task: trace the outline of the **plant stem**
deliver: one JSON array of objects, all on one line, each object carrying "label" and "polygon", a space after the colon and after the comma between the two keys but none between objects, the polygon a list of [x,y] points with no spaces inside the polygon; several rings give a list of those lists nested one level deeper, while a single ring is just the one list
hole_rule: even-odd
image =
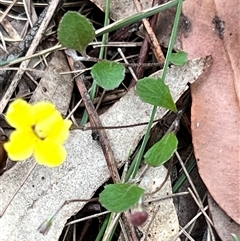
[{"label": "plant stem", "polygon": [[135,14],[129,17],[116,21],[113,23],[107,26],[95,31],[96,37],[98,37],[106,33],[108,33],[126,26],[137,22],[142,20],[143,18],[147,18],[155,14],[168,9],[178,4],[179,1],[178,0],[174,0],[164,4],[159,5],[161,6],[156,6],[151,8]]},{"label": "plant stem", "polygon": [[[173,193],[176,193],[185,181],[187,178],[185,174],[186,173],[182,173],[178,179],[175,184],[174,184],[172,189]],[[196,160],[191,160],[190,164],[187,168],[187,172],[190,174],[196,165]]]},{"label": "plant stem", "polygon": [[[169,58],[172,52],[172,50],[174,46],[175,41],[178,27],[179,22],[182,8],[182,4],[183,0],[179,0],[176,14],[172,32],[169,44],[166,58],[163,69],[162,77],[162,81],[165,81],[166,76],[168,68],[169,62]],[[152,111],[150,119],[145,136],[144,137],[143,142],[141,146],[138,154],[137,157],[136,165],[135,166],[132,175],[131,173],[131,178],[135,178],[141,162],[142,160],[145,149],[146,146],[150,135],[150,132],[157,109],[157,106],[154,106]]]},{"label": "plant stem", "polygon": [[104,220],[104,221],[99,232],[98,233],[97,237],[96,237],[95,241],[99,241],[103,239],[102,238],[107,226],[109,218],[110,218],[110,217],[109,213]]},{"label": "plant stem", "polygon": [[[102,45],[100,49],[99,58],[100,59],[102,59],[104,56],[105,50],[105,46],[107,42],[108,37],[108,33],[104,33],[102,37]],[[106,8],[105,12],[104,25],[105,27],[109,25],[109,21],[110,7],[111,0],[107,0],[106,3]],[[93,80],[92,89],[91,87],[90,95],[91,99],[94,99],[95,96],[97,91],[97,84],[95,80]],[[80,124],[83,125],[87,123],[88,119],[88,114],[86,110],[85,110]]]}]

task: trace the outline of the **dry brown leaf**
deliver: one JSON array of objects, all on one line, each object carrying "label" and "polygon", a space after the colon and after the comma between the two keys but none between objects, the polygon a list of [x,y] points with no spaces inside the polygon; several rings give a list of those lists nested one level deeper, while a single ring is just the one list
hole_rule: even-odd
[{"label": "dry brown leaf", "polygon": [[[71,131],[70,137],[66,143],[66,148],[68,152],[68,157],[65,163],[61,166],[57,168],[49,168],[42,166],[37,166],[0,220],[0,230],[2,241],[26,241],[30,240],[45,241],[57,241],[67,220],[84,206],[86,202],[70,204],[61,209],[47,235],[45,237],[36,230],[40,224],[47,218],[66,200],[79,198],[84,199],[91,198],[94,193],[109,177],[109,173],[103,153],[98,143],[91,138],[91,131],[84,132],[79,130]],[[133,87],[128,93],[117,102],[105,113],[100,117],[104,126],[134,124],[149,121],[152,109],[152,106],[141,101],[137,95],[136,91]],[[115,158],[120,167],[128,159],[129,151],[134,150],[146,131],[147,126],[137,126],[133,128],[114,130],[107,130],[107,132]],[[192,82],[209,66],[208,59],[189,61],[185,66],[181,67],[176,66],[170,69],[167,76],[167,82],[176,101],[187,87],[187,82]],[[24,162],[19,162],[11,169],[0,176],[0,194],[2,198],[0,204],[0,213],[17,188],[28,171],[33,164],[33,160],[29,160]],[[175,210],[170,199],[168,199],[169,205],[169,210],[162,209],[161,212],[166,211],[167,216],[170,212],[170,208],[173,208],[171,213],[171,221],[178,219],[173,217]],[[167,113],[165,109],[159,108],[157,112],[156,118],[161,118]],[[177,234],[176,224],[172,223],[174,230],[171,234]],[[162,174],[165,178],[166,170]],[[163,73],[157,72],[158,76]],[[164,231],[163,223],[161,225]]]},{"label": "dry brown leaf", "polygon": [[222,209],[236,222],[240,225],[240,148],[239,133],[240,135],[239,119],[240,71],[239,73],[240,59],[240,36],[239,32],[240,26],[239,16],[240,12],[240,3],[238,0],[228,1],[216,0],[206,1],[202,0],[196,1],[184,1],[183,12],[191,22],[192,26],[192,31],[187,38],[182,38],[183,48],[189,55],[190,59],[211,54],[213,58],[213,65],[200,78],[191,88],[193,101],[192,110],[192,129],[194,149],[198,162],[199,171],[202,178],[212,196]]},{"label": "dry brown leaf", "polygon": [[[132,0],[123,0],[119,1],[117,0],[113,0],[111,1],[110,10],[110,15],[112,19],[116,21],[117,20],[125,18],[134,14],[138,12]],[[106,4],[106,0],[91,0],[93,3],[103,11],[105,11]],[[141,3],[143,7],[143,9],[151,8],[151,1],[146,0],[142,0]]]},{"label": "dry brown leaf", "polygon": [[46,100],[50,101],[55,104],[58,110],[65,116],[67,113],[71,98],[72,94],[73,87],[73,83],[71,79],[71,74],[66,74],[62,75],[59,73],[69,71],[68,64],[64,54],[59,50],[54,56],[40,81],[31,98],[30,102],[33,103],[40,101]]},{"label": "dry brown leaf", "polygon": [[233,241],[231,234],[233,233],[240,237],[240,225],[236,223],[228,216],[226,214],[217,204],[212,198],[209,194],[208,197],[208,201],[209,207],[214,225],[219,236],[223,241]]}]

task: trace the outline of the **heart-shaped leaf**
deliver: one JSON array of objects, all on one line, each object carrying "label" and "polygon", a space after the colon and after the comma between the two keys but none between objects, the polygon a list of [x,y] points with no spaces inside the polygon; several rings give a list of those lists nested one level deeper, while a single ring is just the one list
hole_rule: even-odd
[{"label": "heart-shaped leaf", "polygon": [[95,30],[92,24],[87,18],[76,12],[70,11],[63,16],[58,29],[58,39],[63,46],[69,48],[74,49],[80,52],[84,52],[89,43],[92,42],[95,36]]},{"label": "heart-shaped leaf", "polygon": [[188,60],[188,55],[187,53],[183,51],[180,51],[176,53],[172,53],[170,56],[169,60],[172,64],[180,66],[183,66]]},{"label": "heart-shaped leaf", "polygon": [[111,90],[117,88],[120,84],[124,78],[125,74],[125,67],[121,64],[116,62],[110,61],[102,61],[104,62],[100,62],[94,65],[91,71],[91,74],[93,78],[97,83],[100,86],[106,90]]},{"label": "heart-shaped leaf", "polygon": [[147,77],[138,81],[136,87],[139,96],[143,101],[153,105],[156,106],[160,106],[166,108],[175,112],[177,111],[177,109],[174,102],[170,92],[169,87],[165,84],[163,80],[159,78],[157,79],[149,77]]},{"label": "heart-shaped leaf", "polygon": [[137,202],[144,192],[144,190],[136,185],[132,184],[123,184],[119,183],[121,184],[112,184],[105,186],[105,188],[103,192],[99,196],[101,204],[107,209],[113,212],[120,212],[124,211],[128,209]]},{"label": "heart-shaped leaf", "polygon": [[176,150],[177,150],[178,141],[174,133],[171,133],[164,135],[162,139],[151,147],[144,156],[146,163],[152,166],[156,167],[161,165],[168,161]]}]

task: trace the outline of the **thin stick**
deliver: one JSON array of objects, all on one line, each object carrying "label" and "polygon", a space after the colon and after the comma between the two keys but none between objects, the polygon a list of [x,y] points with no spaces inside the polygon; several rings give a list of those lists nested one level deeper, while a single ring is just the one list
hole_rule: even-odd
[{"label": "thin stick", "polygon": [[[102,59],[88,56],[89,55],[82,56],[78,56],[75,50],[71,49],[66,49],[65,52],[68,55],[73,58],[74,61],[78,61],[95,62],[103,62],[107,61],[106,59]],[[123,66],[128,67],[140,67],[138,66],[145,67],[149,67],[158,66],[162,67],[164,65],[161,63],[121,63]],[[120,58],[119,60],[115,60],[115,62],[118,62],[122,60]],[[126,58],[127,57],[123,58],[126,59]]]},{"label": "thin stick", "polygon": [[192,190],[189,188],[188,189],[188,190],[195,202],[205,217],[212,226],[213,226],[213,225],[212,221],[203,209],[201,205],[198,201]]},{"label": "thin stick", "polygon": [[8,13],[17,1],[18,0],[15,0],[11,2],[11,3],[5,11],[0,18],[0,24],[5,17],[6,17]]},{"label": "thin stick", "polygon": [[[100,129],[98,134],[100,135],[100,143],[102,147],[106,160],[110,174],[114,182],[116,183],[120,182],[120,177],[117,169],[115,160],[113,152],[110,146],[108,138],[106,133],[104,129]],[[97,126],[102,127],[102,124],[92,102],[88,92],[83,81],[80,77],[76,77],[75,80],[79,91],[81,95],[89,116],[90,122],[93,127]],[[74,64],[73,59],[68,56],[67,55],[71,69],[74,70]]]},{"label": "thin stick", "polygon": [[[200,212],[192,218],[179,232],[178,235],[177,235],[170,241],[176,241],[183,232],[197,219],[202,215],[202,212]],[[208,208],[208,207],[207,205],[204,209],[205,212]]]},{"label": "thin stick", "polygon": [[37,163],[36,161],[25,177],[22,181],[20,185],[11,198],[8,202],[7,204],[3,210],[0,216],[0,218],[2,217],[8,208],[11,203],[15,197],[26,181],[37,165]]},{"label": "thin stick", "polygon": [[183,229],[183,233],[187,238],[188,239],[192,241],[195,241],[185,229]]},{"label": "thin stick", "polygon": [[[143,125],[146,125],[150,122],[141,122],[143,123],[133,124],[118,126],[91,126],[91,127],[83,125],[84,126],[73,126],[72,125],[71,130],[78,129],[83,130],[81,131],[92,130],[111,129],[118,129],[127,128],[131,128]],[[153,123],[157,122],[161,120],[161,118],[159,119],[157,119],[153,121]]]},{"label": "thin stick", "polygon": [[[36,34],[35,38],[34,38],[30,47],[27,52],[26,56],[29,56],[33,54],[38,46],[42,38],[42,36],[50,21],[59,3],[59,0],[54,1],[52,0],[49,5],[48,9],[47,10],[46,17],[43,19],[38,31]],[[20,80],[24,73],[24,71],[20,69],[28,68],[27,67],[30,61],[31,60],[29,60],[26,61],[21,63],[20,68],[17,72],[13,79],[12,78],[11,84],[6,92],[2,98],[1,102],[0,103],[0,114],[2,113],[10,99],[18,84]]]},{"label": "thin stick", "polygon": [[172,198],[180,196],[189,194],[189,192],[180,192],[182,193],[171,194],[164,196],[154,198],[150,199],[144,200],[144,203],[154,202],[164,200],[170,198]]},{"label": "thin stick", "polygon": [[[146,35],[143,41],[139,54],[138,59],[138,63],[143,63],[147,62],[149,51],[150,49],[149,38],[147,38],[147,35]],[[144,66],[138,66],[136,69],[136,74],[138,78],[138,79],[142,78],[144,74],[145,68],[142,67]],[[150,18],[150,24],[153,30],[155,29],[156,23],[158,18],[158,14],[156,14]],[[163,2],[158,0],[153,0],[152,3],[152,7],[155,5],[159,4],[159,5]],[[128,88],[130,89],[132,87],[136,84],[136,82],[133,78],[130,83]]]},{"label": "thin stick", "polygon": [[128,236],[127,233],[127,232],[123,221],[120,217],[119,222],[122,232],[122,236],[123,235],[125,241],[130,241]]},{"label": "thin stick", "polygon": [[[126,58],[124,54],[121,49],[122,48],[119,48],[117,49],[119,53],[123,59],[125,63],[125,64],[129,64],[129,63]],[[133,67],[128,66],[128,68],[132,76],[137,83],[138,79],[135,73],[132,68]]]},{"label": "thin stick", "polygon": [[74,113],[80,105],[82,102],[82,98],[74,107],[69,113],[67,117],[64,119],[69,119]]},{"label": "thin stick", "polygon": [[[100,140],[99,140],[106,160],[110,174],[114,182],[115,183],[119,183],[121,182],[113,152],[110,145],[107,135],[107,134],[104,129],[102,129],[96,134],[99,134]],[[77,86],[81,95],[89,116],[90,122],[93,127],[102,127],[102,124],[96,111],[83,81],[80,77],[76,77],[75,81],[76,81]],[[126,218],[128,225],[130,229],[133,240],[138,240],[135,231],[134,227],[131,223],[130,218],[130,212],[125,210],[124,214]],[[74,63],[73,59],[69,56],[67,56],[71,69],[74,69]]]},{"label": "thin stick", "polygon": [[[149,22],[145,17],[142,21],[147,32],[149,40],[151,43],[153,47],[152,48],[153,51],[155,56],[159,63],[163,64],[165,60],[165,58],[163,54],[156,36]],[[138,12],[142,12],[143,9],[139,1],[137,0],[133,0],[133,1]]]},{"label": "thin stick", "polygon": [[[45,73],[45,71],[44,70],[40,70],[29,68],[23,68],[25,69],[20,69],[22,70],[32,72],[41,73]],[[19,67],[0,67],[0,70],[18,70],[21,68]]]},{"label": "thin stick", "polygon": [[106,211],[96,214],[91,215],[83,218],[72,221],[67,223],[65,226],[67,226],[78,223],[78,222],[82,222],[93,218],[99,217],[106,214],[110,213],[110,211]]},{"label": "thin stick", "polygon": [[150,228],[150,226],[151,226],[153,222],[156,217],[157,214],[160,209],[160,205],[158,205],[156,209],[155,209],[153,214],[151,220],[150,220],[145,232],[145,234],[144,241],[148,240],[147,239]]},{"label": "thin stick", "polygon": [[[193,183],[189,174],[187,171],[187,170],[178,152],[176,150],[175,154],[178,159],[185,174],[195,194],[199,204],[201,208],[202,211],[203,209],[203,204],[199,195],[196,189],[194,184]],[[210,230],[212,230],[212,222],[209,222],[208,218],[207,220],[206,218],[207,224]]]},{"label": "thin stick", "polygon": [[[191,234],[196,224],[197,220],[194,222],[193,222],[188,230],[188,233]],[[202,201],[203,203],[206,199],[206,192],[202,199]],[[186,237],[185,241],[188,241],[188,238]],[[201,210],[199,209],[198,209],[197,213]]]},{"label": "thin stick", "polygon": [[121,213],[117,213],[115,216],[113,221],[112,221],[110,226],[109,227],[107,232],[103,238],[102,241],[108,241],[109,238],[111,234],[114,227],[118,221],[121,215]]}]

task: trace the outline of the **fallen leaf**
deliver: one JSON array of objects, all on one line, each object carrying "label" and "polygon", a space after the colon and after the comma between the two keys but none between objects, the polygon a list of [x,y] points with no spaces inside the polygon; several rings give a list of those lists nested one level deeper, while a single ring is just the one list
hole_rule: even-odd
[{"label": "fallen leaf", "polygon": [[233,221],[217,204],[212,198],[209,194],[208,197],[208,201],[209,207],[211,214],[212,220],[218,234],[221,239],[221,240],[228,241],[233,241],[231,234],[233,233],[239,236],[240,238],[240,225]]},{"label": "fallen leaf", "polygon": [[183,13],[189,20],[192,26],[192,30],[187,38],[182,38],[183,48],[189,55],[190,59],[211,54],[213,58],[213,65],[200,77],[198,81],[191,86],[192,94],[192,131],[194,148],[200,175],[212,196],[221,208],[236,222],[240,225],[240,201],[239,197],[240,189],[240,143],[239,138],[240,130],[239,126],[240,94],[240,60],[239,56],[240,52],[240,37],[239,33],[240,25],[239,19],[240,9],[240,3],[238,0],[228,1],[220,1],[216,0],[206,1],[201,0],[199,1],[185,1],[183,7]]},{"label": "fallen leaf", "polygon": [[[61,209],[48,233],[45,237],[37,231],[40,224],[54,212],[65,200],[76,199],[86,199],[91,198],[95,191],[107,181],[109,177],[109,173],[103,153],[98,143],[91,138],[91,131],[85,131],[75,130],[70,133],[70,137],[66,143],[66,148],[68,152],[68,156],[66,161],[62,166],[55,168],[49,168],[42,166],[37,166],[34,171],[27,180],[3,216],[0,220],[0,230],[2,241],[28,241],[32,240],[45,241],[57,241],[67,220],[73,215],[77,213],[86,203],[72,203]],[[152,105],[145,103],[138,97],[133,87],[128,93],[117,102],[105,113],[100,117],[104,126],[118,126],[141,123],[149,120],[152,109]],[[184,67],[174,66],[169,70],[166,81],[173,95],[174,100],[177,101],[183,92],[188,88],[187,83],[192,82],[209,66],[209,57],[188,62]],[[129,152],[135,149],[146,131],[147,126],[137,126],[133,128],[114,130],[106,130],[113,150],[116,161],[120,168],[128,158]],[[0,194],[2,198],[0,205],[1,212],[35,161],[29,160],[24,162],[19,162],[11,169],[0,176]],[[168,199],[170,209],[161,209],[162,219],[167,220],[170,212],[172,220],[178,221],[171,199]],[[165,109],[159,108],[155,118],[162,118],[166,113]],[[160,227],[165,231],[165,224],[169,227],[168,222],[163,222]],[[170,235],[176,235],[179,231],[175,228]],[[161,168],[163,178],[166,174],[166,170]],[[159,78],[163,72],[159,71],[155,75]],[[175,227],[179,224],[174,224]]]},{"label": "fallen leaf", "polygon": [[71,98],[72,95],[73,85],[71,74],[66,74],[62,75],[61,72],[65,72],[70,71],[64,54],[59,50],[53,57],[49,64],[48,68],[46,70],[44,75],[41,79],[30,100],[31,104],[36,102],[45,100],[50,101],[55,104],[58,110],[65,116],[67,113]]},{"label": "fallen leaf", "polygon": [[[116,21],[117,20],[125,18],[134,14],[138,12],[132,0],[122,0],[120,1],[116,0],[112,0],[110,6],[110,15],[112,19]],[[90,0],[103,11],[105,11],[106,3],[106,1],[104,0]],[[145,1],[141,1],[141,3],[143,7],[143,9],[151,8],[151,1],[143,0]]]}]

